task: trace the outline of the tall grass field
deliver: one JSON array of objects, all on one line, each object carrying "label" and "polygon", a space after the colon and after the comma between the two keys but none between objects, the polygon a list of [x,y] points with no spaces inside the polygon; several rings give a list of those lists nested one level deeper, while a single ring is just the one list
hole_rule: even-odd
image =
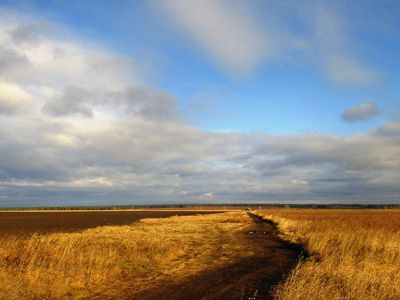
[{"label": "tall grass field", "polygon": [[23,236],[19,235],[0,236],[0,299],[132,299],[139,293],[156,288],[164,282],[178,282],[193,274],[222,266],[253,255],[252,246],[247,243],[242,233],[252,221],[244,212],[233,212],[231,213],[172,217],[164,219],[147,219],[125,226],[104,226],[78,232]]},{"label": "tall grass field", "polygon": [[258,214],[277,223],[285,238],[295,242],[303,244],[310,254],[309,258],[299,263],[286,280],[275,289],[275,298],[281,300],[308,299],[352,299],[356,300],[373,299],[395,300],[400,298],[400,210],[335,210],[313,209],[269,209],[257,211]]}]

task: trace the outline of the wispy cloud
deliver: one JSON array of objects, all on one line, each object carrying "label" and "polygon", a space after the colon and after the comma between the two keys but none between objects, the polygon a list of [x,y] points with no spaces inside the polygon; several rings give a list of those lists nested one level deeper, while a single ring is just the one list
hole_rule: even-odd
[{"label": "wispy cloud", "polygon": [[313,37],[310,42],[316,50],[320,60],[319,64],[326,77],[333,82],[341,85],[356,86],[370,85],[379,83],[380,78],[377,72],[371,67],[360,59],[355,57],[355,46],[346,32],[349,26],[349,20],[345,20],[343,16],[331,5],[321,3],[315,7],[315,9],[312,14],[308,15],[313,31]]},{"label": "wispy cloud", "polygon": [[369,85],[374,85],[380,82],[380,79],[376,72],[367,66],[356,60],[349,57],[343,56],[339,54],[334,54],[332,55],[328,55],[324,58],[324,62],[328,78],[334,82],[339,84],[348,85],[358,86]]},{"label": "wispy cloud", "polygon": [[279,62],[308,65],[319,70],[324,78],[330,81],[341,85],[356,86],[370,85],[380,82],[379,73],[360,58],[355,56],[355,46],[348,34],[350,24],[333,5],[323,2],[316,5],[311,2],[293,3],[289,4],[281,2],[269,2],[262,5],[253,5],[247,1],[206,0],[202,1],[167,0],[157,3],[157,7],[169,17],[171,21],[188,34],[191,39],[211,56],[213,61],[231,74],[247,74],[252,72],[263,63]]},{"label": "wispy cloud", "polygon": [[364,103],[350,107],[343,112],[342,116],[342,120],[346,122],[352,122],[366,120],[375,116],[379,114],[378,108],[375,102],[374,101],[371,101]]},{"label": "wispy cloud", "polygon": [[276,49],[273,41],[269,41],[266,33],[259,28],[252,15],[243,9],[243,3],[220,0],[216,1],[208,0],[203,1],[185,0],[168,0],[161,2],[160,6],[184,29],[202,47],[207,50],[216,63],[227,69],[235,72],[244,73],[251,71],[267,57],[273,54]]}]

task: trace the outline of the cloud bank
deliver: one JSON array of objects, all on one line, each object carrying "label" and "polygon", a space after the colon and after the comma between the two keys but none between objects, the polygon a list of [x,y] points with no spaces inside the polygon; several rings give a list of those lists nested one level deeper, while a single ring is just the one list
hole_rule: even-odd
[{"label": "cloud bank", "polygon": [[400,175],[400,122],[395,120],[369,133],[345,136],[306,134],[282,136],[277,135],[227,132],[209,132],[197,129],[190,125],[177,107],[174,96],[149,86],[142,85],[134,61],[99,45],[76,36],[41,20],[31,19],[5,11],[0,11],[0,83],[0,206],[35,205],[119,204],[123,203],[232,202],[366,202],[382,203],[399,201],[400,189],[397,179]]}]

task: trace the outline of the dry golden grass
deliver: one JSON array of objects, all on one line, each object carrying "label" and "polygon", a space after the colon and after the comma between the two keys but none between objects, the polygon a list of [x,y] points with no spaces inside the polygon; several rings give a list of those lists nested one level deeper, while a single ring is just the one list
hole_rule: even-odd
[{"label": "dry golden grass", "polygon": [[273,209],[257,211],[257,213],[277,223],[279,228],[286,238],[296,242],[303,243],[312,256],[300,263],[285,282],[278,287],[275,294],[276,298],[281,300],[288,299],[352,299],[356,300],[371,299],[400,299],[400,210],[341,210],[305,209]]},{"label": "dry golden grass", "polygon": [[155,288],[166,280],[177,282],[192,274],[223,265],[254,254],[252,249],[238,233],[244,230],[252,222],[244,212],[232,212],[228,213],[196,216],[175,217],[164,219],[146,219],[128,226],[106,226],[73,233],[58,233],[28,237],[16,236],[0,237],[0,299],[15,299],[96,298],[100,299],[123,298],[131,298],[136,294],[150,288]]}]

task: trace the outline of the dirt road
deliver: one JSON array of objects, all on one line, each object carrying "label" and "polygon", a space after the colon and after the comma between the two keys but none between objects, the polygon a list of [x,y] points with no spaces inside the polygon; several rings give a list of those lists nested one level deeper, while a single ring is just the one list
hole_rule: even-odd
[{"label": "dirt road", "polygon": [[248,214],[254,219],[254,225],[252,229],[243,233],[250,243],[254,245],[255,253],[254,257],[226,266],[224,268],[208,271],[189,278],[183,282],[176,284],[170,284],[167,282],[153,290],[147,291],[133,299],[148,300],[164,299],[173,300],[207,300],[216,299],[220,300],[224,299],[231,300],[250,299],[255,300],[268,299],[272,299],[271,292],[273,288],[295,265],[300,255],[302,255],[302,248],[298,246],[284,241],[279,238],[276,226],[272,223],[252,214]]}]

